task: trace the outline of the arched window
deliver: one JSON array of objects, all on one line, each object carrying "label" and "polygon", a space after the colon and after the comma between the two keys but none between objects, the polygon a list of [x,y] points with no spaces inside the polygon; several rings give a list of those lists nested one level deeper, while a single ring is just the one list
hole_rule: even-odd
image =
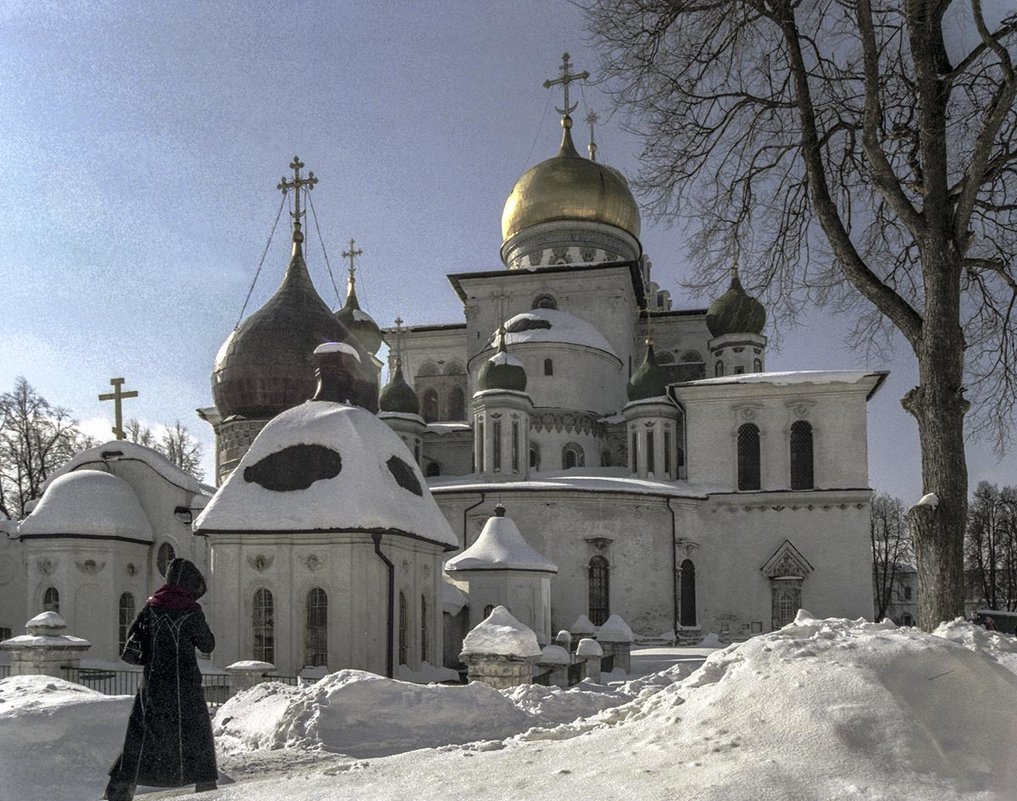
[{"label": "arched window", "polygon": [[128,631],[135,616],[135,601],[132,594],[125,592],[119,597],[118,614],[118,651],[122,653],[128,638]]},{"label": "arched window", "polygon": [[793,622],[802,603],[802,580],[797,578],[780,579],[775,577],[771,582],[772,610],[772,629],[776,630]]},{"label": "arched window", "polygon": [[253,659],[274,664],[274,602],[272,593],[268,589],[262,588],[254,592],[253,601],[252,629],[253,637]]},{"label": "arched window", "polygon": [[589,619],[596,626],[602,625],[610,615],[609,598],[609,563],[605,557],[598,555],[591,558],[588,572],[589,582]]},{"label": "arched window", "polygon": [[759,373],[763,371],[761,359],[757,358],[753,360],[753,372]]},{"label": "arched window", "polygon": [[554,372],[553,367],[553,360],[550,358],[545,358],[543,364],[544,376],[552,376]]},{"label": "arched window", "polygon": [[175,558],[175,552],[173,547],[169,542],[163,542],[160,546],[157,553],[157,568],[161,576],[165,577],[169,563]]},{"label": "arched window", "polygon": [[426,477],[435,477],[440,475],[441,466],[438,462],[431,461],[426,465],[425,474]]},{"label": "arched window", "polygon": [[680,354],[678,361],[679,363],[676,369],[676,376],[679,381],[697,380],[705,378],[706,374],[706,368],[703,358],[699,352],[692,350],[686,350]]},{"label": "arched window", "polygon": [[798,420],[792,424],[790,432],[790,469],[791,489],[810,489],[814,487],[813,432],[811,424],[803,420]]},{"label": "arched window", "polygon": [[724,377],[724,365],[722,360],[717,360],[715,367],[715,377]]},{"label": "arched window", "polygon": [[316,587],[309,591],[306,602],[305,643],[305,666],[318,667],[327,665],[327,643],[328,601],[326,592],[322,589]]},{"label": "arched window", "polygon": [[494,605],[490,604],[485,606],[483,614],[484,619],[490,616],[494,608]]},{"label": "arched window", "polygon": [[406,598],[404,592],[399,592],[399,617],[398,640],[398,664],[408,664],[408,608]]},{"label": "arched window", "polygon": [[738,490],[759,490],[761,486],[760,467],[760,440],[758,427],[748,422],[739,427],[737,438],[737,456]]},{"label": "arched window", "polygon": [[556,300],[552,295],[544,293],[538,296],[534,301],[532,307],[534,309],[556,309],[558,308]]},{"label": "arched window", "polygon": [[585,466],[585,458],[583,448],[576,443],[567,443],[562,450],[562,469],[568,469]]},{"label": "arched window", "polygon": [[437,422],[439,415],[439,402],[437,390],[433,388],[427,388],[422,395],[422,411],[425,422]]},{"label": "arched window", "polygon": [[421,620],[420,624],[421,638],[421,660],[425,662],[430,662],[430,642],[428,626],[428,606],[426,596],[421,596],[421,604],[420,608]]},{"label": "arched window", "polygon": [[455,421],[464,420],[466,416],[465,413],[465,401],[464,394],[461,388],[457,387],[453,387],[449,392],[448,397],[448,419]]},{"label": "arched window", "polygon": [[430,361],[423,363],[416,374],[419,377],[438,376],[440,372],[436,364]]},{"label": "arched window", "polygon": [[464,367],[457,361],[453,360],[447,364],[444,370],[444,375],[461,375],[465,373]]},{"label": "arched window", "polygon": [[49,587],[44,591],[42,606],[44,612],[49,611],[59,614],[60,609],[59,594],[58,590],[53,587]]},{"label": "arched window", "polygon": [[540,451],[539,446],[535,443],[531,442],[529,448],[529,467],[534,470],[539,469],[540,463]]},{"label": "arched window", "polygon": [[902,615],[901,624],[903,626],[913,626],[913,619],[911,615],[907,613]]},{"label": "arched window", "polygon": [[691,560],[686,559],[681,562],[680,569],[680,609],[679,624],[684,627],[692,627],[696,625],[697,616],[696,607],[695,566]]}]

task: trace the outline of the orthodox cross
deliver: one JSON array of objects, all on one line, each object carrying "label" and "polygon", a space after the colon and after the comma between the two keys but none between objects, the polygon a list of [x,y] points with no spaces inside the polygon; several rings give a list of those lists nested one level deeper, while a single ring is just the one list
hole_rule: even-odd
[{"label": "orthodox cross", "polygon": [[566,51],[563,55],[562,73],[560,78],[546,80],[543,84],[544,88],[549,88],[556,85],[560,85],[563,87],[564,99],[564,108],[556,108],[559,112],[565,116],[569,116],[574,109],[578,106],[578,102],[570,106],[569,101],[569,84],[574,81],[589,78],[589,72],[585,71],[578,73],[571,73],[570,70],[572,66],[569,55]]},{"label": "orthodox cross", "polygon": [[590,131],[590,143],[588,147],[590,158],[592,161],[596,161],[596,155],[597,147],[594,135],[594,124],[599,121],[599,116],[592,110],[586,115],[586,121],[589,125]]},{"label": "orthodox cross", "polygon": [[354,249],[355,241],[352,237],[349,241],[349,251],[343,251],[341,255],[344,258],[349,258],[350,263],[349,270],[349,275],[351,283],[355,281],[355,258],[363,254],[362,249]]},{"label": "orthodox cross", "polygon": [[125,378],[111,378],[110,382],[113,387],[113,393],[99,394],[98,399],[101,401],[113,400],[115,409],[115,424],[112,430],[115,435],[117,440],[122,440],[126,438],[126,433],[123,429],[122,408],[122,400],[128,398],[138,397],[139,393],[136,391],[122,391],[122,386],[125,382]]},{"label": "orthodox cross", "polygon": [[395,362],[397,366],[401,364],[402,334],[402,325],[404,321],[401,317],[397,317],[394,321],[396,327],[395,348],[396,357]]},{"label": "orthodox cross", "polygon": [[306,188],[309,192],[319,181],[310,170],[305,178],[300,176],[300,169],[305,166],[296,155],[289,166],[293,171],[293,180],[289,182],[284,175],[277,187],[285,194],[289,189],[294,189],[294,211],[290,213],[296,223],[299,227],[302,214],[300,188]]}]

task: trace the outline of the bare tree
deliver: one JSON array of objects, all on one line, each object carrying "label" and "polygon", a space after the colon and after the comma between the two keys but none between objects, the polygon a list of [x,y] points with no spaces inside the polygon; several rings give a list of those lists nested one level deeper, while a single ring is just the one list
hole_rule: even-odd
[{"label": "bare tree", "polygon": [[125,425],[125,432],[129,441],[135,443],[148,447],[157,448],[158,444],[154,433],[150,427],[144,425],[136,419],[132,417]]},{"label": "bare tree", "polygon": [[903,502],[898,498],[885,493],[880,493],[873,496],[870,509],[870,535],[873,559],[874,605],[874,620],[879,621],[884,619],[894,599],[894,586],[902,570],[909,562],[911,555],[909,544],[909,534]]},{"label": "bare tree", "polygon": [[24,516],[26,503],[40,496],[43,484],[51,473],[78,451],[94,443],[81,435],[66,409],[51,406],[22,376],[16,380],[14,390],[0,395],[0,511],[11,517],[20,519]]},{"label": "bare tree", "polygon": [[963,613],[963,544],[967,510],[965,418],[973,401],[972,429],[994,435],[1002,448],[1009,441],[1017,396],[1013,315],[1017,289],[1011,257],[1017,247],[1017,82],[1011,50],[1017,37],[1017,20],[987,20],[978,0],[708,0],[578,0],[585,3],[594,40],[603,52],[607,78],[633,129],[643,137],[642,170],[637,181],[656,219],[681,219],[692,228],[700,288],[716,283],[739,255],[744,283],[763,295],[778,322],[813,303],[857,312],[856,343],[877,347],[899,332],[916,359],[920,381],[901,401],[918,422],[924,491],[937,497],[912,512],[919,587],[918,622],[925,630]]},{"label": "bare tree", "polygon": [[1012,611],[1017,609],[1017,488],[1005,487],[1001,490],[995,485],[982,481],[976,487],[969,510],[965,556],[971,597],[989,608]]},{"label": "bare tree", "polygon": [[203,472],[200,467],[202,456],[201,444],[191,435],[188,429],[177,420],[172,428],[167,428],[157,449],[173,463],[199,480],[203,479]]}]

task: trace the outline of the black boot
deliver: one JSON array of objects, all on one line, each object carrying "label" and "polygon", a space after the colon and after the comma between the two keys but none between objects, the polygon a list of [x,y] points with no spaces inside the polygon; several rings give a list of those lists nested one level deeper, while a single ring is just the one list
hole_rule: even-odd
[{"label": "black boot", "polygon": [[213,780],[214,781],[200,782],[196,783],[195,788],[195,793],[199,793],[213,790],[217,789],[217,783]]},{"label": "black boot", "polygon": [[102,798],[111,801],[133,801],[135,786],[130,783],[121,781],[111,778],[107,786],[104,794]]}]

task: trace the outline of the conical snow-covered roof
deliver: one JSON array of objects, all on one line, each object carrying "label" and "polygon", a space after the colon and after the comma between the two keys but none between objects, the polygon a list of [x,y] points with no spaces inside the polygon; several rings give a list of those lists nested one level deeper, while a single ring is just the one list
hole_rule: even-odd
[{"label": "conical snow-covered roof", "polygon": [[19,535],[23,538],[60,535],[79,537],[110,538],[114,537],[146,542],[154,540],[151,527],[134,491],[127,482],[111,474],[97,470],[81,469],[58,476],[47,487],[41,499],[32,512],[19,526]]},{"label": "conical snow-covered roof", "polygon": [[507,570],[557,573],[559,567],[528,545],[512,519],[504,515],[504,508],[499,506],[494,517],[489,518],[477,539],[469,548],[446,562],[445,571],[451,574],[474,570]]}]

